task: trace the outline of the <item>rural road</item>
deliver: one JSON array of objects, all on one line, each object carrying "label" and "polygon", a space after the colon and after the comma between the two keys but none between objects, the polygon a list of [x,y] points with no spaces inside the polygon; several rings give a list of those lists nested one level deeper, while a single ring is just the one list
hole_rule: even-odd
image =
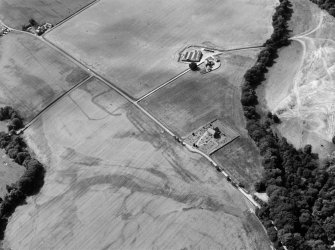
[{"label": "rural road", "polygon": [[[159,126],[167,133],[182,143],[190,152],[199,154],[206,158],[210,163],[216,167],[218,165],[211,157],[196,149],[188,145],[184,144],[180,138],[170,130],[161,122],[157,119],[141,106],[140,106],[138,102],[149,96],[182,76],[191,70],[185,70],[176,76],[152,90],[137,100],[135,100],[129,95],[99,74],[92,69],[85,65],[77,59],[73,57],[65,51],[54,44],[42,36],[37,36],[28,32],[18,30],[11,28],[4,24],[0,20],[0,23],[12,31],[31,35],[39,39],[44,42],[49,46],[60,53],[67,58],[86,71],[90,72],[90,76],[84,80],[80,82],[64,93],[56,99],[50,104],[41,111],[22,129],[18,132],[20,133],[24,131],[29,128],[32,124],[56,103],[65,96],[80,86],[90,79],[91,77],[95,77],[111,88],[130,102],[146,115]],[[252,197],[252,195],[248,194],[245,190],[241,188],[234,182],[234,187],[241,192],[242,195],[254,206],[260,208],[260,206]],[[220,54],[231,51],[243,50],[264,47],[262,46],[251,46],[249,47],[234,48],[225,50],[219,49]],[[81,12],[85,9],[89,7],[100,0],[98,0],[87,6],[78,11]],[[58,24],[60,25],[71,18],[78,14],[77,12],[70,17],[63,21]],[[220,167],[222,174],[226,177],[230,176]]]}]

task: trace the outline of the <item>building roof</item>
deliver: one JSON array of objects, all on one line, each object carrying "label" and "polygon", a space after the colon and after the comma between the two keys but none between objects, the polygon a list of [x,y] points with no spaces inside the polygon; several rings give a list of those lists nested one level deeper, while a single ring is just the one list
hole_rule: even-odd
[{"label": "building roof", "polygon": [[182,57],[182,61],[195,62],[199,62],[201,60],[202,56],[202,52],[199,50],[192,50],[194,51],[189,51],[185,53]]},{"label": "building roof", "polygon": [[209,134],[214,135],[215,134],[215,130],[211,128],[207,128],[209,129],[207,130]]}]

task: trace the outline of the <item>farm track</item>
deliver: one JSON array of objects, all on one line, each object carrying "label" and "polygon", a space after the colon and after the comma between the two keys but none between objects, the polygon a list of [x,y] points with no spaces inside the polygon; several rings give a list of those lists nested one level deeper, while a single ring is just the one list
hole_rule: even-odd
[{"label": "farm track", "polygon": [[135,101],[138,103],[142,100],[153,94],[162,88],[171,83],[180,77],[184,75],[190,71],[190,69],[186,69],[186,70],[174,77],[168,81],[162,84],[158,87],[152,90]]},{"label": "farm track", "polygon": [[[28,32],[26,32],[14,29],[4,24],[1,20],[0,23],[12,31],[28,34],[37,38],[44,42],[49,46],[60,53],[67,58],[73,62],[78,66],[84,69],[91,74],[87,78],[70,89],[64,93],[56,99],[49,105],[42,110],[22,129],[18,133],[24,132],[27,129],[47,111],[65,96],[80,86],[93,77],[98,79],[105,84],[111,88],[135,106],[146,115],[167,133],[176,139],[181,143],[181,138],[180,138],[146,110],[141,106],[138,102],[149,96],[179,78],[191,70],[188,69],[182,72],[143,96],[136,100],[135,100],[129,95],[111,82],[93,70],[84,65],[83,63],[65,51],[54,44],[43,36],[37,36]],[[252,197],[252,195],[248,194],[244,189],[240,187],[232,180],[231,185],[241,192],[244,197],[255,207],[260,208],[260,205]],[[209,156],[199,150],[193,148],[183,143],[182,143],[190,152],[199,154],[206,158],[214,167],[219,167],[219,165]],[[233,48],[225,50],[221,49],[217,49],[220,53],[217,54],[220,55],[225,52],[237,51],[244,50],[260,48],[264,47],[262,44],[257,46],[248,46],[236,48]],[[96,1],[84,7],[80,10],[65,20],[61,21],[58,26],[62,24],[99,1],[100,0],[96,0]],[[220,167],[220,171],[225,177],[229,177],[228,173],[223,170],[221,166]]]}]

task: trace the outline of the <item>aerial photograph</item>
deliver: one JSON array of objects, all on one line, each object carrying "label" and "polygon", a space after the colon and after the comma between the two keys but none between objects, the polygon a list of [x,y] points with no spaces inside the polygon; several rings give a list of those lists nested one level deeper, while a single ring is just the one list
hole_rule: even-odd
[{"label": "aerial photograph", "polygon": [[35,0],[0,0],[0,250],[254,250],[335,250],[335,0]]}]

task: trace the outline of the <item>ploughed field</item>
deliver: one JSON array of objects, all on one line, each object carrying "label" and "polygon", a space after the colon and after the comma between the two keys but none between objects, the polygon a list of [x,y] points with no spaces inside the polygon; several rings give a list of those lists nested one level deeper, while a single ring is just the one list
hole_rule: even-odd
[{"label": "ploughed field", "polygon": [[181,64],[177,63],[178,53],[187,45],[205,45],[211,47],[228,48],[261,45],[272,33],[271,18],[276,0],[262,0],[258,1],[236,0],[221,1],[217,0],[207,2],[199,0],[190,1],[140,0],[131,2],[118,0],[101,0],[89,8],[46,35],[46,38],[79,60],[133,97],[138,98],[163,83],[174,77],[187,68],[187,64]]},{"label": "ploughed field", "polygon": [[[335,134],[335,68],[334,64],[335,60],[335,19],[325,12],[321,10],[314,4],[309,1],[294,0],[294,10],[298,10],[294,15],[291,24],[292,28],[295,32],[295,36],[292,37],[292,44],[281,51],[277,60],[278,61],[269,71],[266,84],[265,95],[266,102],[268,106],[272,111],[276,112],[282,121],[279,127],[279,131],[292,143],[297,147],[302,147],[307,144],[311,144],[315,152],[319,153],[321,157],[325,157],[335,149],[332,143],[332,139]],[[298,29],[301,33],[296,32]]]},{"label": "ploughed field", "polygon": [[[252,207],[238,191],[200,155],[189,152],[139,110],[110,88],[95,78],[91,78],[64,96],[37,118],[25,132],[27,143],[47,169],[44,187],[38,195],[29,199],[26,205],[18,207],[10,220],[5,233],[4,247],[12,249],[259,249],[270,249],[269,242],[261,224],[250,211]],[[276,1],[272,0],[183,1],[143,0],[133,1],[101,0],[46,34],[45,38],[134,98],[138,98],[187,69],[187,64],[177,63],[179,52],[187,46],[196,45],[226,49],[261,45],[272,33],[271,18]],[[260,177],[262,171],[257,150],[247,137],[244,118],[240,102],[240,88],[243,74],[254,62],[258,50],[227,52],[221,56],[222,64],[220,69],[204,75],[195,75],[190,72],[148,97],[148,109],[167,126],[182,136],[216,118],[222,119],[242,136],[213,155],[235,178],[251,184]],[[50,50],[42,41],[27,35],[11,33],[0,39],[1,46],[8,48],[1,51],[2,69],[9,71],[3,74],[2,102],[11,104],[30,119],[63,93],[88,77],[87,73],[54,50]],[[68,3],[72,11],[78,8],[80,1]],[[25,37],[5,44],[12,35]],[[160,103],[169,104],[167,112]],[[63,3],[57,0],[52,6]],[[55,13],[55,20],[62,15]],[[28,15],[21,10],[20,16]],[[10,25],[2,15],[4,22]]]},{"label": "ploughed field", "polygon": [[92,0],[28,0],[0,0],[0,19],[6,24],[13,28],[21,29],[22,25],[27,24],[30,18],[34,18],[37,22],[42,23],[48,22],[55,25],[64,19],[78,11],[78,10],[94,1]]},{"label": "ploughed field", "polygon": [[18,207],[7,227],[4,245],[13,249],[210,249],[269,249],[268,240],[259,221],[249,212],[250,206],[237,190],[203,158],[196,154],[192,154],[165,133],[139,110],[98,80],[93,78],[60,100],[42,115],[25,132],[26,139],[38,157],[47,167],[45,182],[40,194],[30,199],[27,205]]},{"label": "ploughed field", "polygon": [[243,75],[255,62],[259,49],[250,49],[246,50],[225,52],[220,56],[221,67],[216,70],[206,74],[201,74],[198,72],[189,72],[173,82],[167,85],[148,97],[139,102],[146,109],[159,120],[180,136],[185,137],[191,133],[196,129],[215,119],[219,119],[240,134],[240,138],[238,138],[213,154],[214,159],[225,168],[232,177],[245,184],[246,187],[252,189],[252,184],[260,178],[262,174],[262,167],[260,163],[259,154],[256,147],[248,138],[244,116],[240,100],[240,87],[243,81]]},{"label": "ploughed field", "polygon": [[13,31],[0,38],[0,105],[9,105],[15,108],[28,122],[39,112],[66,91],[89,76],[83,69],[82,69],[37,38],[32,35]]}]

